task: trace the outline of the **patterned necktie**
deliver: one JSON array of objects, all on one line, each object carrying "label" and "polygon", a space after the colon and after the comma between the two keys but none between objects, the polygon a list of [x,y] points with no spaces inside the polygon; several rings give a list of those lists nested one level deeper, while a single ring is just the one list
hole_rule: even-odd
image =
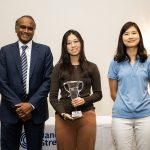
[{"label": "patterned necktie", "polygon": [[22,49],[21,60],[22,73],[23,87],[24,93],[26,96],[26,86],[27,72],[27,56],[25,51],[28,46],[26,45],[21,46]]}]

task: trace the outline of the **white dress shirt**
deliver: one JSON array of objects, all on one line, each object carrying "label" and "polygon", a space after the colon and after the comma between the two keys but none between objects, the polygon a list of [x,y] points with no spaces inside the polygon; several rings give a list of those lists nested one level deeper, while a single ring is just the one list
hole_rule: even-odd
[{"label": "white dress shirt", "polygon": [[19,41],[18,44],[19,42],[19,47],[20,55],[21,57],[22,52],[22,48],[20,48],[24,45],[27,45],[28,46],[25,51],[26,52],[27,60],[27,73],[26,86],[26,94],[29,94],[29,80],[30,68],[31,56],[32,42],[33,41],[28,42],[30,43],[24,44]]}]

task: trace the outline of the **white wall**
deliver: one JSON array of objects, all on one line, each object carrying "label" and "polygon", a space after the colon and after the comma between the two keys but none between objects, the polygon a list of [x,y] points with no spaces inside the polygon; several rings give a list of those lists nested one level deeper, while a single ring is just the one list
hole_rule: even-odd
[{"label": "white wall", "polygon": [[[17,38],[15,32],[15,20],[21,16],[27,14],[31,15],[35,18],[37,25],[36,32],[34,38],[35,41],[49,45],[51,47],[54,57],[54,64],[57,62],[60,56],[61,41],[63,35],[67,30],[72,29],[78,30],[82,35],[85,42],[85,49],[86,55],[89,60],[94,62],[98,65],[101,75],[103,97],[102,101],[95,104],[96,108],[97,115],[110,115],[113,103],[110,97],[108,82],[107,77],[107,73],[109,64],[113,57],[117,44],[118,36],[121,28],[124,23],[128,21],[134,21],[140,26],[143,36],[146,48],[150,50],[150,0],[23,0],[0,0],[0,18],[1,22],[0,27],[0,47],[6,44],[17,41]],[[54,115],[53,109],[50,105],[50,115]]]}]

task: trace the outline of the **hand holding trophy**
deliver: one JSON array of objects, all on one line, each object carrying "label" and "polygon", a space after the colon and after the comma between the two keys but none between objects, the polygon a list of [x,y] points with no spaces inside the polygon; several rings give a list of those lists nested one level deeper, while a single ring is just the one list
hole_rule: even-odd
[{"label": "hand holding trophy", "polygon": [[[72,100],[78,98],[80,92],[83,88],[84,84],[83,81],[68,81],[63,84],[65,89],[70,95],[68,96],[70,96]],[[75,106],[75,111],[72,112],[72,117],[75,118],[81,118],[83,116],[81,111],[77,111],[77,109]]]}]

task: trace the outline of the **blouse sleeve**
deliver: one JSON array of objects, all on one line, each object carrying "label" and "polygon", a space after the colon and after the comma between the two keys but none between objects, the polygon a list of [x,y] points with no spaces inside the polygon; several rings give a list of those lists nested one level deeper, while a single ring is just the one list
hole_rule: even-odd
[{"label": "blouse sleeve", "polygon": [[148,67],[148,78],[150,82],[150,58],[147,59]]},{"label": "blouse sleeve", "polygon": [[93,103],[101,100],[102,99],[102,95],[101,84],[100,73],[96,65],[97,64],[91,64],[91,67],[88,68],[92,68],[90,70],[91,83],[92,83],[91,87],[92,85],[92,89],[93,93],[91,95],[84,98],[86,103]]},{"label": "blouse sleeve", "polygon": [[119,63],[118,62],[113,60],[110,64],[108,72],[108,78],[111,79],[117,80],[118,79],[117,75],[118,77]]},{"label": "blouse sleeve", "polygon": [[65,112],[65,110],[63,106],[59,100],[58,101],[59,87],[60,89],[59,84],[59,78],[60,66],[58,63],[54,68],[52,73],[51,84],[50,89],[50,93],[49,100],[52,106],[55,110],[57,112],[60,114]]}]

